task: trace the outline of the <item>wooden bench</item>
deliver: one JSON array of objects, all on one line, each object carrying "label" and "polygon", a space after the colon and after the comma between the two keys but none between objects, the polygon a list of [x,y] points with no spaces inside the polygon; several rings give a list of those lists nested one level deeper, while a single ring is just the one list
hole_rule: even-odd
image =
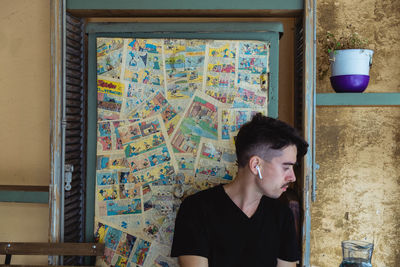
[{"label": "wooden bench", "polygon": [[5,264],[0,266],[9,266],[11,263],[11,259],[12,255],[41,255],[64,256],[100,256],[104,255],[104,244],[98,243],[48,243],[32,242],[28,243],[18,242],[0,242],[0,255],[6,255]]}]

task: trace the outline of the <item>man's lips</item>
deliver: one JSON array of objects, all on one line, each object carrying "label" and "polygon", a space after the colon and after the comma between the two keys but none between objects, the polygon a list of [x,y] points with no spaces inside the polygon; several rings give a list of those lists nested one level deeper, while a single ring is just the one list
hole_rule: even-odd
[{"label": "man's lips", "polygon": [[280,188],[286,190],[288,187],[290,183],[287,183],[285,184]]}]

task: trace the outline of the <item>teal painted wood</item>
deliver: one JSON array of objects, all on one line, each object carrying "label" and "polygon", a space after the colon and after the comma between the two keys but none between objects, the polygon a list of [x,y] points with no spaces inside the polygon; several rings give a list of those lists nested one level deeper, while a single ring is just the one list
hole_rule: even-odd
[{"label": "teal painted wood", "polygon": [[92,242],[94,239],[94,226],[95,204],[95,185],[96,169],[97,123],[97,92],[96,81],[97,77],[96,62],[96,40],[94,35],[89,35],[88,46],[88,79],[89,83],[88,88],[88,102],[87,107],[88,111],[87,116],[87,176],[86,191],[86,205],[85,238],[85,242]]},{"label": "teal painted wood", "polygon": [[47,192],[24,191],[11,191],[7,190],[7,191],[0,190],[0,202],[10,202],[31,203],[36,203],[47,204],[48,206],[49,200],[49,193]]},{"label": "teal painted wood", "polygon": [[171,33],[179,34],[178,33],[186,34],[195,33],[193,34],[206,33],[211,33],[215,32],[221,34],[221,36],[230,36],[229,33],[263,32],[276,32],[283,33],[283,24],[279,22],[222,22],[218,23],[212,22],[202,22],[168,23],[155,23],[89,23],[86,27],[86,32],[89,33],[153,33],[151,34],[160,33],[164,34]]},{"label": "teal painted wood", "polygon": [[317,106],[370,106],[400,106],[400,93],[321,93],[317,95]]},{"label": "teal painted wood", "polygon": [[88,120],[87,165],[86,222],[85,233],[86,242],[93,242],[94,233],[95,187],[96,165],[96,139],[97,105],[96,40],[97,37],[114,37],[137,38],[172,38],[195,39],[249,40],[256,40],[269,41],[271,44],[269,91],[268,115],[272,117],[278,117],[278,86],[279,54],[279,33],[283,32],[283,27],[281,23],[246,23],[233,27],[232,25],[237,23],[228,24],[224,23],[196,23],[189,26],[176,23],[167,23],[168,28],[164,23],[141,23],[143,27],[137,23],[89,23],[86,30],[89,34],[88,47]]},{"label": "teal painted wood", "polygon": [[[86,28],[86,32],[97,37],[156,38],[171,38],[194,39],[210,39],[233,40],[254,40],[269,41],[271,45],[269,88],[269,92],[268,115],[275,118],[278,118],[278,100],[279,58],[279,38],[283,31],[283,27],[282,23],[276,22],[246,22],[244,23],[89,23]],[[90,89],[90,79],[89,81],[89,91]],[[96,83],[93,87],[96,88]]]},{"label": "teal painted wood", "polygon": [[246,1],[238,0],[221,0],[217,1],[213,0],[204,0],[200,1],[196,0],[171,0],[167,1],[163,0],[149,0],[143,1],[121,0],[115,0],[111,1],[107,0],[66,0],[67,9],[85,10],[139,10],[164,9],[169,10],[173,9],[182,10],[186,9],[191,10],[211,9],[214,10],[238,10],[242,9],[249,10],[265,9],[286,10],[302,10],[304,5],[302,0],[287,0],[283,1],[279,0],[250,0]]},{"label": "teal painted wood", "polygon": [[301,266],[310,266],[311,238],[311,210],[313,189],[313,185],[316,180],[314,168],[315,166],[315,128],[316,92],[315,82],[316,47],[316,0],[305,1],[304,24],[304,34],[305,42],[304,46],[305,60],[306,60],[304,68],[304,98],[304,131],[305,139],[309,142],[310,146],[304,162],[304,176],[303,201],[304,217],[302,229],[303,253],[302,262]]}]

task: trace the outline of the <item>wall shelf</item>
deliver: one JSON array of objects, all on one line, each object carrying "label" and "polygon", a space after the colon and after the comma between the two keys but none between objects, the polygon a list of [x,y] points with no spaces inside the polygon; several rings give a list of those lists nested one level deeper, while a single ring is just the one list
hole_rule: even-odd
[{"label": "wall shelf", "polygon": [[34,203],[49,204],[49,186],[29,186],[22,185],[24,186],[18,185],[0,185],[0,202],[11,202],[30,203]]},{"label": "wall shelf", "polygon": [[319,106],[400,106],[400,93],[320,93],[316,95],[316,105]]}]

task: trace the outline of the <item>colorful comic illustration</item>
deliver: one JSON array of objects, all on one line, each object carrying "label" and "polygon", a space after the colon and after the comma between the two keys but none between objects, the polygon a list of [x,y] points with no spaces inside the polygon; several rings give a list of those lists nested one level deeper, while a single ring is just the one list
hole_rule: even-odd
[{"label": "colorful comic illustration", "polygon": [[120,241],[116,250],[116,253],[126,258],[128,258],[129,257],[133,247],[137,238],[136,237],[126,233],[123,233],[122,238],[121,236]]},{"label": "colorful comic illustration", "polygon": [[206,41],[202,40],[182,40],[184,39],[176,40],[170,39],[164,41],[165,53],[165,65],[167,77],[167,99],[179,99],[181,98],[186,99],[191,98],[194,93],[202,87],[204,63],[206,46]]},{"label": "colorful comic illustration", "polygon": [[119,267],[126,267],[128,263],[128,259],[122,256],[118,255],[118,259],[117,257],[115,264],[112,266]]},{"label": "colorful comic illustration", "polygon": [[161,227],[157,235],[157,242],[160,242],[158,243],[163,244],[170,247],[172,245],[174,229],[175,225],[175,218],[176,220],[175,214],[176,213],[172,212],[166,218],[161,226]]},{"label": "colorful comic illustration", "polygon": [[126,158],[128,158],[142,154],[158,148],[164,145],[165,141],[164,135],[161,133],[156,133],[150,136],[144,137],[135,142],[127,143],[129,144],[124,145],[124,149]]},{"label": "colorful comic illustration", "polygon": [[[118,121],[112,121],[112,126],[114,127],[114,131],[113,132],[115,137],[113,139],[113,149],[118,151],[119,150],[123,150],[123,139],[130,138],[125,136],[129,133],[125,132],[122,132],[123,135],[121,137],[120,129],[126,125],[130,124],[136,120],[130,120],[132,121],[126,120],[120,120]],[[131,131],[134,129],[129,129],[127,130]]]},{"label": "colorful comic illustration", "polygon": [[270,47],[270,44],[265,42],[259,42],[254,41],[250,42],[241,42],[240,45],[240,54],[243,54],[249,56],[268,56],[269,51]]},{"label": "colorful comic illustration", "polygon": [[135,184],[139,182],[135,176],[133,175],[132,170],[133,172],[132,167],[131,169],[127,169],[121,170],[118,171],[118,177],[117,175],[120,184]]},{"label": "colorful comic illustration", "polygon": [[221,102],[221,103],[232,104],[236,91],[235,87],[236,71],[236,63],[237,43],[222,43],[218,41],[215,41],[209,44],[209,56],[207,59],[207,72],[205,82],[205,88],[204,92],[208,95]]},{"label": "colorful comic illustration", "polygon": [[121,72],[122,54],[122,47],[121,49],[114,51],[113,51],[106,55],[102,57],[98,57],[97,60],[97,74],[102,76],[103,77],[108,77],[116,79],[120,79]]},{"label": "colorful comic illustration", "polygon": [[269,62],[270,47],[268,42],[252,41],[160,39],[97,38],[97,155],[95,199],[96,241],[106,243],[105,255],[96,262],[96,266],[122,266],[145,267],[160,266],[178,267],[177,259],[169,258],[176,213],[183,199],[199,191],[234,179],[237,170],[233,139],[239,128],[257,112],[266,114],[268,102]]},{"label": "colorful comic illustration", "polygon": [[95,237],[95,242],[100,243],[104,243],[105,241],[105,237],[107,233],[108,227],[109,226],[102,223],[97,223],[97,226],[94,237]]},{"label": "colorful comic illustration", "polygon": [[218,136],[218,108],[214,101],[207,96],[199,96],[196,94],[192,99],[191,103],[188,107],[178,127],[173,135],[172,141],[172,145],[175,150],[180,153],[191,153],[195,154],[197,151],[198,142],[200,141],[200,137],[204,137],[217,140]]},{"label": "colorful comic illustration", "polygon": [[137,119],[139,118],[144,119],[153,116],[157,114],[161,114],[161,118],[162,117],[167,129],[169,136],[173,131],[175,127],[176,123],[176,119],[174,119],[177,115],[177,111],[169,104],[167,100],[161,92],[157,92],[156,94],[149,98],[144,102],[137,106],[131,113],[128,117],[131,119]]},{"label": "colorful comic illustration", "polygon": [[132,199],[138,197],[140,197],[140,189],[137,187],[131,184],[120,184],[119,187],[119,198],[122,199]]},{"label": "colorful comic illustration", "polygon": [[170,161],[171,159],[168,149],[166,145],[164,145],[154,151],[151,151],[146,153],[139,157],[134,157],[128,158],[128,162],[130,166],[132,173],[153,167],[154,166]]},{"label": "colorful comic illustration", "polygon": [[175,168],[176,167],[172,166],[170,162],[166,162],[166,163],[158,165],[149,169],[135,173],[134,174],[135,178],[133,178],[137,181],[142,185],[151,184],[158,184],[167,185],[172,184],[174,180]]},{"label": "colorful comic illustration", "polygon": [[196,177],[203,179],[207,179],[217,181],[221,183],[225,183],[233,180],[236,175],[237,170],[236,161],[236,157],[235,150],[231,148],[229,142],[216,142],[212,140],[202,139],[197,157],[195,166],[196,170]]},{"label": "colorful comic illustration", "polygon": [[263,74],[267,73],[267,69],[268,69],[267,65],[268,63],[265,57],[242,57],[240,58],[239,59],[239,71],[250,71],[250,73],[255,74]]},{"label": "colorful comic illustration", "polygon": [[122,97],[124,92],[124,84],[119,82],[111,81],[113,80],[98,79],[97,82],[97,87],[98,93],[102,93],[120,97]]},{"label": "colorful comic illustration", "polygon": [[107,202],[107,216],[123,215],[136,214],[140,213],[142,212],[141,205],[141,199],[122,199],[124,200],[108,201]]},{"label": "colorful comic illustration", "polygon": [[115,172],[97,172],[96,177],[97,185],[111,185],[118,184],[117,173]]},{"label": "colorful comic illustration", "polygon": [[[105,109],[98,109],[97,111],[98,117],[98,121],[116,120],[118,120],[120,117],[120,112],[116,111],[109,110]],[[104,99],[104,94],[98,94],[99,99],[102,100]]]},{"label": "colorful comic illustration", "polygon": [[108,122],[100,122],[102,123],[98,123],[97,140],[97,151],[100,152],[111,151],[112,149],[112,139],[111,124]]},{"label": "colorful comic illustration", "polygon": [[236,58],[237,49],[236,44],[236,42],[232,41],[228,41],[214,40],[216,41],[211,41],[209,44],[209,48],[208,55],[209,57],[228,58]]},{"label": "colorful comic illustration", "polygon": [[116,200],[119,199],[118,194],[118,186],[114,185],[112,186],[99,186],[97,189],[97,200],[102,201],[112,200]]},{"label": "colorful comic illustration", "polygon": [[100,169],[98,164],[98,170],[103,169],[115,169],[128,168],[129,166],[127,161],[124,155],[122,154],[112,154],[108,156],[98,156],[97,161],[98,159],[97,163],[100,164]]},{"label": "colorful comic illustration", "polygon": [[178,158],[176,158],[178,165],[179,170],[181,171],[185,171],[194,170],[195,158],[192,153],[180,153]]},{"label": "colorful comic illustration", "polygon": [[123,44],[124,42],[122,38],[98,38],[96,39],[97,47],[97,58],[102,57],[112,52],[120,49],[123,48]]},{"label": "colorful comic illustration", "polygon": [[[171,240],[167,237],[171,232],[171,228],[167,228],[164,224],[167,222],[169,226],[171,220],[168,221],[168,218],[173,217],[180,204],[180,200],[174,196],[172,192],[174,187],[174,186],[155,185],[151,185],[151,194],[147,193],[144,197],[145,204],[144,209],[145,209],[144,218],[145,218],[143,231],[149,239],[153,240],[162,238],[164,240]],[[160,234],[164,236],[160,238]],[[161,234],[160,229],[162,232]]]},{"label": "colorful comic illustration", "polygon": [[161,52],[162,48],[161,41],[157,40],[143,39],[131,39],[127,41],[127,53],[125,67],[124,80],[135,83],[145,88],[151,87],[152,88],[157,88],[158,90],[162,90],[164,86],[164,76],[163,74],[164,70]]},{"label": "colorful comic illustration", "polygon": [[120,113],[122,104],[122,98],[124,90],[124,83],[115,82],[110,80],[98,79],[97,82],[97,93],[98,97],[97,106],[98,110],[103,110]]},{"label": "colorful comic illustration", "polygon": [[149,96],[160,90],[159,86],[154,86],[143,84],[136,82],[126,82],[126,95],[124,104],[122,108],[121,115],[123,118],[127,118],[139,104],[143,103],[148,97]]},{"label": "colorful comic illustration", "polygon": [[103,259],[107,264],[111,264],[112,262],[113,256],[114,258],[115,251],[107,247],[105,247],[105,249]]},{"label": "colorful comic illustration", "polygon": [[145,240],[141,239],[139,240],[138,240],[136,249],[132,257],[131,261],[141,266],[143,266],[144,263],[146,259],[151,243]]},{"label": "colorful comic illustration", "polygon": [[166,267],[164,266],[173,267],[178,267],[178,259],[176,258],[169,258],[171,249],[169,245],[167,245],[161,244],[156,241],[153,241],[151,245],[149,253],[146,260],[146,265],[154,267],[155,266],[159,266]]},{"label": "colorful comic illustration", "polygon": [[179,199],[176,198],[173,193],[173,186],[171,185],[166,186],[164,185],[154,185],[152,188],[152,202],[153,208],[157,210],[160,214],[166,216],[172,213],[176,210],[180,203]]},{"label": "colorful comic illustration", "polygon": [[[96,266],[104,266],[104,263],[114,266],[127,266],[129,257],[131,256],[133,248],[136,243],[137,237],[129,234],[125,232],[109,226],[105,224],[98,222],[96,231],[95,240],[96,242],[105,243],[105,252],[101,262],[97,259]],[[105,236],[100,239],[99,236]],[[106,229],[106,232],[103,230]]]},{"label": "colorful comic illustration", "polygon": [[233,108],[263,108],[267,103],[267,96],[264,94],[260,94],[254,91],[249,89],[239,88],[236,95],[233,105]]},{"label": "colorful comic illustration", "polygon": [[112,227],[109,227],[106,235],[104,240],[105,246],[106,247],[111,249],[115,251],[119,242],[121,235],[122,235],[122,231],[119,230]]},{"label": "colorful comic illustration", "polygon": [[[96,213],[96,218],[106,225],[111,225],[118,229],[119,229],[132,235],[133,235],[137,236],[141,231],[143,227],[142,216],[143,218],[142,213],[131,214],[127,215],[119,215],[107,216],[106,212],[103,214]],[[106,202],[103,203],[106,204]]]},{"label": "colorful comic illustration", "polygon": [[237,83],[239,87],[250,88],[251,88],[256,91],[262,90],[260,91],[265,94],[266,94],[268,89],[268,82],[269,78],[268,74],[261,74],[263,75],[256,74],[252,74],[248,72],[239,72],[238,74]]},{"label": "colorful comic illustration", "polygon": [[130,125],[119,126],[117,129],[118,134],[120,138],[122,146],[123,145],[129,143],[137,139],[142,137],[142,135],[139,127],[138,124],[128,124]]},{"label": "colorful comic illustration", "polygon": [[260,109],[256,110],[252,109],[235,109],[221,109],[219,116],[220,120],[221,120],[219,124],[220,128],[219,129],[219,133],[220,139],[225,140],[232,140],[239,130],[242,125],[248,121],[250,121],[253,116],[258,112],[262,113],[265,116],[267,112],[266,109]]}]

